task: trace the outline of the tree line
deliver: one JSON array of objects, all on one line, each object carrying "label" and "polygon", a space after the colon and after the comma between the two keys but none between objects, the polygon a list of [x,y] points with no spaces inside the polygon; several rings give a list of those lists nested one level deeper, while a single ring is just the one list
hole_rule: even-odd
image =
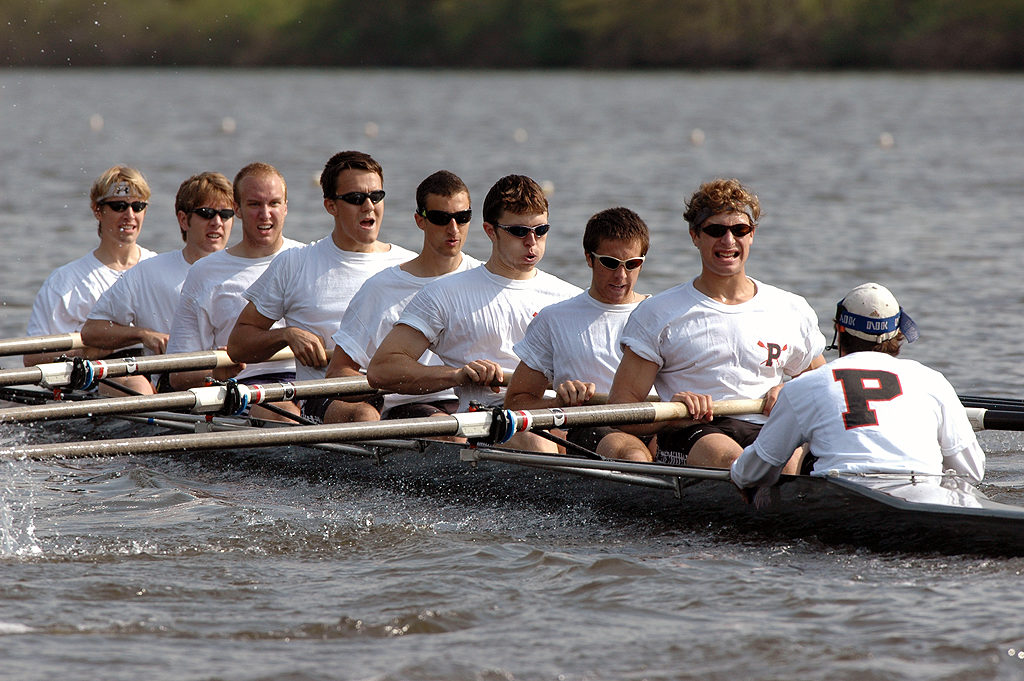
[{"label": "tree line", "polygon": [[377,3],[349,0],[146,0],[7,0],[0,8],[0,19],[7,28],[0,47],[3,63],[9,66],[263,66],[513,68],[961,69],[1012,70],[1024,68],[1024,1],[1015,0],[385,0]]}]

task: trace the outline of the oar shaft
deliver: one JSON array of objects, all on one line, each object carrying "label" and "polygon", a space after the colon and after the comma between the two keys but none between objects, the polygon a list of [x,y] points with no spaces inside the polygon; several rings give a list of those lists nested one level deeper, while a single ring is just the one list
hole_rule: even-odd
[{"label": "oar shaft", "polygon": [[[60,402],[43,405],[0,409],[0,422],[22,422],[134,413],[161,410],[193,410],[199,413],[212,413],[220,410],[229,394],[226,386],[211,386],[179,392],[89,400],[71,403]],[[317,379],[292,383],[276,383],[259,386],[238,386],[253,397],[253,403],[269,402],[327,396],[369,394],[376,393],[361,376],[329,379]]]},{"label": "oar shaft", "polygon": [[36,385],[42,382],[45,376],[45,372],[42,367],[43,365],[32,366],[33,367],[5,369],[0,371],[0,386],[29,385]]},{"label": "oar shaft", "polygon": [[975,430],[991,430],[1024,431],[1024,412],[1015,410],[999,410],[974,407],[965,407],[969,420]]},{"label": "oar shaft", "polygon": [[362,441],[410,437],[432,437],[456,434],[460,423],[453,417],[423,418],[361,423],[330,424],[311,426],[198,433],[37,445],[18,448],[16,457],[35,459],[93,456],[109,456],[180,451],[227,449],[270,446],[307,445],[329,442]]},{"label": "oar shaft", "polygon": [[974,396],[960,395],[959,398],[964,407],[972,408],[970,407],[989,409],[995,409],[1003,411],[1024,411],[1024,400],[1001,397]]},{"label": "oar shaft", "polygon": [[[472,438],[484,438],[489,436],[497,416],[491,411],[478,411],[438,417],[388,420],[376,422],[330,424],[250,431],[205,433],[26,446],[15,451],[18,457],[35,458],[152,453],[190,449],[205,449],[297,445],[316,443],[433,437],[456,435]],[[639,403],[586,407],[573,407],[515,412],[516,431],[555,427],[584,427],[630,423],[647,423],[687,417],[686,407],[680,403]],[[722,401],[714,405],[716,413],[758,413],[764,400]],[[360,379],[325,379],[301,384],[322,383],[336,394],[339,388],[329,386],[329,382]]]},{"label": "oar shaft", "polygon": [[65,351],[77,349],[84,347],[79,333],[73,333],[14,338],[0,340],[0,356]]},{"label": "oar shaft", "polygon": [[[229,366],[234,363],[223,349],[193,352],[121,358],[109,360],[94,360],[87,362],[97,378],[112,378],[140,374],[156,374],[179,371],[214,369]],[[0,370],[0,386],[6,386],[44,383],[51,387],[62,387],[71,384],[74,360],[42,364],[32,367]],[[271,357],[269,361],[291,359],[295,356],[289,348],[285,348]]]}]

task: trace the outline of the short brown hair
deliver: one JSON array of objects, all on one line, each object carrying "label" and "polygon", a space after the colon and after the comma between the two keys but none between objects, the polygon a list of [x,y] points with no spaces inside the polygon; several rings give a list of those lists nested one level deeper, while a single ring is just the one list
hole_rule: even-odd
[{"label": "short brown hair", "polygon": [[431,194],[446,197],[451,197],[464,192],[469,196],[469,190],[461,178],[448,170],[439,170],[426,178],[419,184],[416,190],[416,201],[417,211],[425,210],[427,196]]},{"label": "short brown hair", "polygon": [[594,253],[599,246],[602,240],[639,241],[641,248],[641,255],[646,255],[649,248],[649,231],[646,224],[636,212],[624,207],[616,207],[606,209],[595,214],[588,220],[583,237],[583,248],[586,253]]},{"label": "short brown hair", "polygon": [[691,231],[695,231],[711,216],[729,212],[739,212],[747,214],[753,225],[760,219],[761,211],[758,198],[734,178],[725,179],[719,178],[702,184],[686,203],[686,210],[683,215]]},{"label": "short brown hair", "polygon": [[838,335],[838,342],[843,354],[851,354],[857,352],[873,351],[890,355],[894,357],[898,356],[900,350],[905,338],[901,330],[895,337],[880,342],[876,342],[856,337],[842,330]]},{"label": "short brown hair", "polygon": [[255,162],[248,164],[238,171],[233,182],[233,197],[236,204],[241,204],[241,197],[239,193],[240,189],[241,181],[248,176],[265,176],[269,175],[278,177],[281,181],[285,191],[285,199],[287,202],[287,184],[283,175],[272,165],[262,162]]},{"label": "short brown hair", "polygon": [[337,192],[337,179],[343,170],[354,169],[370,171],[375,173],[383,180],[383,173],[381,165],[368,154],[357,151],[343,151],[335,154],[328,160],[320,176],[320,183],[325,199],[333,199]]},{"label": "short brown hair", "polygon": [[508,175],[498,180],[490,189],[484,199],[482,215],[483,221],[493,225],[498,222],[502,213],[507,212],[519,215],[539,214],[548,212],[548,201],[541,187],[532,179],[523,175]]},{"label": "short brown hair", "polygon": [[[214,199],[223,199],[230,202],[233,195],[231,182],[222,174],[218,172],[206,171],[190,177],[180,185],[175,198],[175,211],[187,214],[204,203]],[[183,240],[187,239],[187,232],[183,228],[181,232]]]}]

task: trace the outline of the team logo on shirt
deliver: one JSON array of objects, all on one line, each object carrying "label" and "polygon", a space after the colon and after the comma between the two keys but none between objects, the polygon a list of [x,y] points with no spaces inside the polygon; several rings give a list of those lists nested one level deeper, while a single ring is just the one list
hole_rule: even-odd
[{"label": "team logo on shirt", "polygon": [[877,410],[871,408],[870,402],[889,401],[901,396],[903,392],[899,376],[891,372],[879,370],[845,369],[834,369],[832,373],[835,381],[841,382],[847,409],[843,414],[844,427],[848,430],[864,426],[879,426]]},{"label": "team logo on shirt", "polygon": [[758,341],[757,345],[767,350],[767,357],[763,364],[764,366],[771,367],[775,366],[776,361],[780,359],[782,352],[788,349],[788,345],[779,345],[775,343],[766,343],[762,341]]}]

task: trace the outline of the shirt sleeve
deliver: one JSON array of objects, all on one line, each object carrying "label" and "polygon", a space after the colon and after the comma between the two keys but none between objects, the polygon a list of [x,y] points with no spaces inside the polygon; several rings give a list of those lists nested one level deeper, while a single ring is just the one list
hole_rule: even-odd
[{"label": "shirt sleeve", "polygon": [[798,420],[796,410],[787,396],[785,388],[780,393],[777,401],[773,408],[770,416],[751,446],[760,458],[772,465],[782,467],[788,462],[796,448],[808,440]]},{"label": "shirt sleeve", "polygon": [[373,350],[374,338],[370,331],[363,322],[363,298],[357,293],[343,315],[339,328],[332,336],[334,343],[339,347],[355,362],[364,368],[368,366]]},{"label": "shirt sleeve", "polygon": [[166,349],[166,353],[193,352],[212,349],[204,346],[200,331],[200,306],[194,295],[188,295],[183,291],[176,308]]},{"label": "shirt sleeve", "polygon": [[69,333],[80,331],[95,301],[82,296],[67,280],[69,276],[65,270],[59,268],[44,281],[34,301],[26,333],[31,336]]},{"label": "shirt sleeve", "polygon": [[783,466],[770,463],[761,458],[757,453],[753,444],[746,448],[738,459],[734,461],[730,469],[730,475],[733,482],[742,489],[771,485],[777,481]]},{"label": "shirt sleeve", "polygon": [[292,259],[290,255],[300,249],[290,249],[275,258],[257,280],[253,282],[243,294],[244,298],[253,304],[258,312],[268,319],[276,321],[281,319],[285,316],[287,291],[288,293],[287,281],[289,270],[288,265]]},{"label": "shirt sleeve", "polygon": [[440,305],[434,294],[434,285],[430,284],[422,289],[412,298],[403,311],[396,324],[404,324],[420,331],[429,342],[431,347],[435,346],[440,335],[447,326],[447,321],[444,314],[445,305]]},{"label": "shirt sleeve", "polygon": [[133,290],[131,284],[131,270],[129,270],[101,295],[89,313],[87,319],[103,320],[113,322],[122,326],[131,326],[135,323]]},{"label": "shirt sleeve", "polygon": [[803,353],[794,353],[794,359],[799,360],[785,367],[785,373],[790,376],[795,376],[806,370],[810,365],[811,361],[823,353],[827,341],[819,328],[816,314],[807,302],[801,298],[799,306],[796,311],[802,317],[801,328],[803,343]]},{"label": "shirt sleeve", "polygon": [[541,372],[549,380],[553,380],[554,372],[553,344],[547,317],[543,312],[533,319],[527,328],[524,338],[513,346],[513,350],[520,360],[532,369]]},{"label": "shirt sleeve", "polygon": [[60,297],[56,295],[49,279],[44,282],[34,300],[32,309],[26,332],[30,336],[48,335],[69,332],[69,329],[61,330],[56,327],[57,319],[66,309]]},{"label": "shirt sleeve", "polygon": [[[659,338],[661,326],[653,320],[647,318],[646,310],[650,307],[649,299],[640,303],[632,312],[620,336],[620,345],[623,350],[628,349],[643,359],[654,363],[660,368],[664,366],[664,358],[661,356]],[[654,328],[658,333],[651,333]]]},{"label": "shirt sleeve", "polygon": [[942,422],[939,437],[944,469],[950,469],[979,483],[984,475],[986,461],[984,452],[978,442],[965,410],[951,385],[943,379],[945,384],[941,398]]}]

